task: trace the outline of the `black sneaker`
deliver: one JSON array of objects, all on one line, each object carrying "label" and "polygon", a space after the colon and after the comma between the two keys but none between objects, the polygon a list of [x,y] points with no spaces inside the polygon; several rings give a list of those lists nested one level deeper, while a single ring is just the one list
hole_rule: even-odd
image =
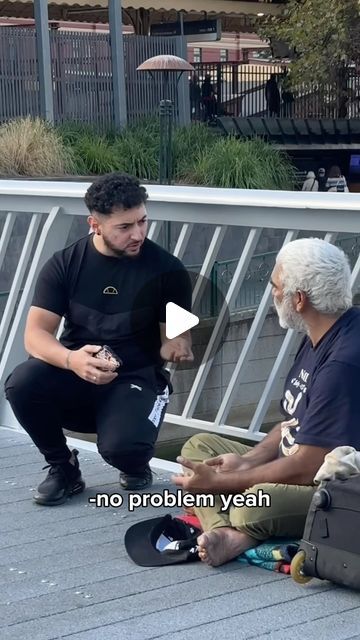
[{"label": "black sneaker", "polygon": [[61,504],[65,502],[69,496],[82,492],[85,488],[85,484],[82,478],[77,457],[78,452],[75,448],[72,452],[75,457],[75,466],[69,462],[65,463],[47,465],[44,469],[49,468],[48,474],[44,481],[38,487],[37,492],[34,496],[34,500],[38,504],[49,506],[53,506]]},{"label": "black sneaker", "polygon": [[120,470],[120,485],[123,489],[130,490],[138,490],[146,488],[152,486],[152,472],[148,463],[145,468],[142,472],[136,472],[126,473]]}]

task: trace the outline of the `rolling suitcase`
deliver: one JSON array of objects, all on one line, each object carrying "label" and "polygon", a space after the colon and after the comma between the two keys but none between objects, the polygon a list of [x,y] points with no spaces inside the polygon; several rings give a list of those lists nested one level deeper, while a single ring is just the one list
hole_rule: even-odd
[{"label": "rolling suitcase", "polygon": [[314,493],[307,517],[303,535],[298,551],[291,562],[291,575],[296,582],[304,583],[309,581],[312,577],[328,580],[344,586],[360,589],[360,474],[343,479],[337,479],[326,482]]}]

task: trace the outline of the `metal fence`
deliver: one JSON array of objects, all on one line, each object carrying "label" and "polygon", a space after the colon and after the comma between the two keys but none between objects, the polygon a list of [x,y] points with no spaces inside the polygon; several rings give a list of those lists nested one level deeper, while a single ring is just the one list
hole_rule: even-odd
[{"label": "metal fence", "polygon": [[35,34],[30,29],[12,28],[0,28],[0,122],[11,118],[29,115],[36,116],[39,112],[39,87],[38,82]]},{"label": "metal fence", "polygon": [[[310,86],[303,84],[290,92],[285,90],[284,83],[286,76],[286,71],[283,66],[275,65],[257,65],[234,62],[194,63],[195,70],[191,84],[191,111],[193,119],[207,119],[207,110],[202,96],[204,79],[208,75],[214,90],[217,115],[232,115],[238,117],[263,116],[270,115],[265,94],[266,84],[272,74],[275,74],[280,96],[280,103],[277,115],[281,117],[306,118],[334,118],[343,117],[360,118],[360,77],[355,69],[348,69],[348,78],[346,87],[342,84],[314,85]],[[347,96],[346,103],[343,102],[344,88]]]},{"label": "metal fence", "polygon": [[[70,121],[92,123],[104,129],[112,126],[114,120],[110,38],[110,34],[86,32],[65,32],[51,30],[50,35],[55,123]],[[3,27],[0,32],[0,123],[19,116],[39,116],[39,90],[36,47],[36,34],[33,28]],[[161,86],[157,78],[152,78],[147,72],[137,72],[136,68],[147,58],[165,53],[186,57],[186,43],[183,37],[138,36],[124,35],[124,57],[126,96],[129,122],[158,111],[161,94]],[[177,87],[175,73],[170,80],[170,96],[174,103],[174,116],[180,122],[188,118],[189,106],[188,79],[183,77]]]},{"label": "metal fence", "polygon": [[111,58],[108,34],[102,34],[62,32],[50,31],[50,40],[53,76],[54,98],[54,117],[56,124],[68,121],[90,122],[100,126],[105,126],[113,122],[112,76],[111,71]]},{"label": "metal fence", "polygon": [[[164,76],[155,74],[151,76],[146,72],[137,72],[136,68],[147,58],[162,54],[172,54],[186,59],[186,38],[178,36],[170,37],[124,35],[125,78],[127,107],[130,120],[138,119],[153,113],[158,113],[160,99],[163,95],[162,83]],[[169,81],[169,91],[168,96],[173,102],[175,119],[181,124],[188,120],[189,106],[189,82],[185,74],[179,79],[176,74],[170,74]]]},{"label": "metal fence", "polygon": [[[354,69],[349,70],[346,88],[347,101],[343,103],[344,86],[299,86],[290,96],[284,89],[284,68],[277,65],[271,66],[224,62],[225,63],[194,63],[195,71],[189,85],[189,78],[185,73],[177,87],[175,75],[170,79],[170,95],[174,103],[175,119],[182,123],[186,123],[190,111],[193,119],[206,120],[211,110],[219,115],[250,116],[262,116],[268,113],[265,91],[266,84],[271,74],[275,74],[281,97],[278,115],[283,117],[306,118],[332,118],[343,117],[360,118],[360,78]],[[59,123],[67,121],[94,123],[101,128],[111,127],[114,121],[112,83],[110,34],[83,32],[65,32],[51,30],[50,35],[50,45],[52,64],[55,122]],[[1,27],[0,35],[0,122],[27,115],[35,116],[39,114],[39,91],[35,29],[27,27]],[[126,97],[129,122],[157,111],[161,94],[161,85],[158,77],[154,78],[147,73],[136,71],[137,66],[147,58],[164,53],[186,57],[186,40],[180,36],[169,37],[124,35],[124,54]],[[202,95],[204,80],[208,74],[214,89],[215,99],[211,109],[204,102]]]}]

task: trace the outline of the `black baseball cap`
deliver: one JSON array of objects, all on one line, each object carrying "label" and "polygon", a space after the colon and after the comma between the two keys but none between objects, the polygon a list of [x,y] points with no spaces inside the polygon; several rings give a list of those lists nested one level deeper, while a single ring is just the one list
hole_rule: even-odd
[{"label": "black baseball cap", "polygon": [[126,531],[124,541],[125,547],[129,556],[137,565],[146,567],[170,565],[198,560],[197,545],[196,538],[202,531],[177,518],[167,514],[167,515],[139,522],[133,525]]}]

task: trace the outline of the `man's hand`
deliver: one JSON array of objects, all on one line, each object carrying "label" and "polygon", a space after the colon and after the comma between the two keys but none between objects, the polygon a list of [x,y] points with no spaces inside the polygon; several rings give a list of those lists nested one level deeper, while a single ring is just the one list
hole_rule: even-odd
[{"label": "man's hand", "polygon": [[67,360],[68,364],[68,368],[85,381],[100,385],[104,385],[109,383],[116,378],[118,374],[114,370],[114,365],[111,363],[101,359],[95,358],[94,356],[101,348],[101,346],[95,345],[86,345],[81,348],[70,352]]},{"label": "man's hand", "polygon": [[239,470],[244,471],[252,468],[256,464],[252,464],[250,460],[238,454],[234,453],[227,453],[206,460],[203,462],[207,465],[212,467],[217,473],[238,471]]},{"label": "man's hand", "polygon": [[203,463],[195,463],[180,456],[176,460],[184,467],[188,469],[192,472],[191,475],[174,475],[171,479],[174,484],[181,487],[186,491],[193,493],[198,493],[202,492],[209,493],[217,493],[217,483],[218,475],[215,470],[208,465]]},{"label": "man's hand", "polygon": [[164,342],[160,350],[160,354],[163,360],[167,362],[191,362],[195,359],[188,339],[178,336],[178,337]]}]

